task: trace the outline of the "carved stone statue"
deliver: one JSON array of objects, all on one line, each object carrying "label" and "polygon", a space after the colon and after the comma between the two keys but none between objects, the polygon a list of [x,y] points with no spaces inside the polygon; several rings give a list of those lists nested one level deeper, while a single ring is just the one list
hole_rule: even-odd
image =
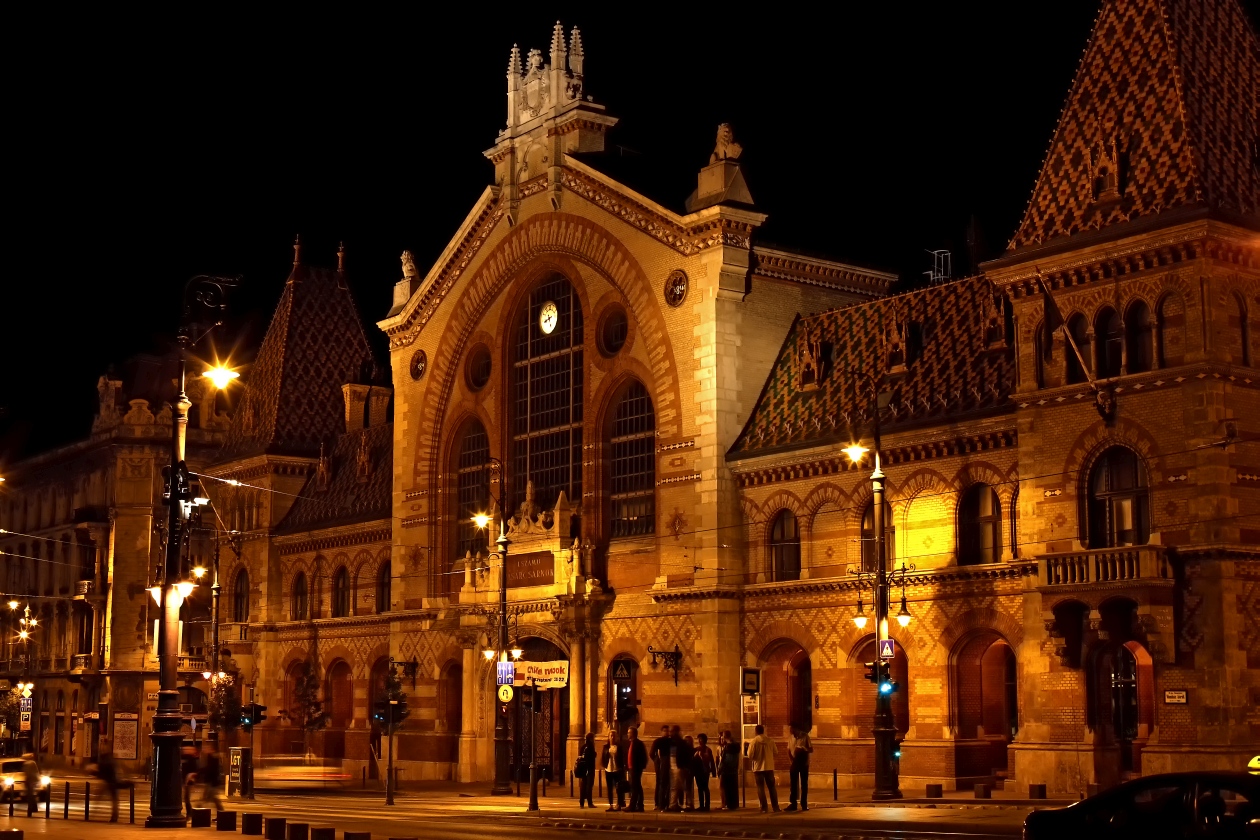
[{"label": "carved stone statue", "polygon": [[329,458],[325,450],[324,444],[321,441],[319,458],[316,473],[316,489],[322,491],[327,489],[330,479],[330,467]]},{"label": "carved stone statue", "polygon": [[742,152],[742,146],[734,141],[732,128],[729,123],[723,123],[718,126],[715,150],[710,157],[710,164],[716,163],[722,160],[738,160]]},{"label": "carved stone statue", "polygon": [[408,250],[403,250],[401,257],[402,270],[404,279],[414,280],[418,277],[418,273],[412,253]]},{"label": "carved stone statue", "polygon": [[806,326],[795,353],[797,386],[800,390],[807,391],[818,390],[822,375],[822,340],[812,334]]},{"label": "carved stone statue", "polygon": [[371,473],[371,467],[370,452],[366,434],[361,434],[359,446],[356,459],[357,477],[360,482],[366,482]]}]

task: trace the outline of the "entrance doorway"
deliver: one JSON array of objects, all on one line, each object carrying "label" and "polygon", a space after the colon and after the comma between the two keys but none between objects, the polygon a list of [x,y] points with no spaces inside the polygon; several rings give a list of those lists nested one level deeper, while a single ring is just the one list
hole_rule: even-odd
[{"label": "entrance doorway", "polygon": [[[511,769],[512,777],[527,783],[531,762],[538,768],[540,777],[554,780],[560,778],[567,761],[565,745],[569,734],[569,689],[535,690],[525,686],[519,686],[509,707],[509,719],[512,743]],[[567,655],[551,642],[537,637],[521,641],[522,661],[541,662],[567,660]]]},{"label": "entrance doorway", "polygon": [[965,637],[957,646],[953,656],[952,694],[956,733],[955,750],[955,777],[960,780],[976,780],[1007,776],[1008,746],[1018,728],[1016,661],[1012,647],[994,631],[982,631]]},{"label": "entrance doorway", "polygon": [[763,656],[766,664],[763,670],[763,720],[768,734],[775,738],[788,738],[790,726],[808,730],[812,728],[813,695],[812,666],[808,653],[796,642],[784,639],[772,643]]},{"label": "entrance doorway", "polygon": [[621,738],[625,737],[626,730],[630,727],[639,725],[638,663],[628,656],[614,658],[609,668],[609,699],[610,711],[608,718]]}]

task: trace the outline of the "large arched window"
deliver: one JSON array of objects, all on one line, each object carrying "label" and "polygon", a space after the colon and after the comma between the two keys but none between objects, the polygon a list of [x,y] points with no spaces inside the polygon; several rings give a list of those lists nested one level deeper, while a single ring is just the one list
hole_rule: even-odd
[{"label": "large arched window", "polygon": [[486,553],[487,533],[477,528],[473,521],[475,515],[490,512],[489,471],[489,439],[482,423],[472,419],[464,428],[456,466],[457,476],[456,501],[456,560],[471,554]]},{"label": "large arched window", "polygon": [[[861,554],[863,571],[872,572],[877,570],[877,547],[874,520],[874,503],[872,499],[867,504],[863,514],[861,530]],[[895,531],[891,506],[885,501],[884,505],[885,561],[886,567],[890,567],[895,555]]]},{"label": "large arched window", "polygon": [[968,488],[962,497],[959,510],[959,553],[958,560],[960,565],[992,563],[998,562],[1001,557],[1000,503],[995,491],[988,484],[978,483]]},{"label": "large arched window", "polygon": [[1095,334],[1097,350],[1096,376],[1103,379],[1121,376],[1123,369],[1123,358],[1125,333],[1119,314],[1108,306],[1099,312],[1095,321]]},{"label": "large arched window", "polygon": [[350,583],[348,570],[343,565],[335,572],[333,580],[332,603],[332,617],[348,617],[350,610]]},{"label": "large arched window", "polygon": [[655,418],[652,400],[643,384],[635,380],[626,390],[618,402],[614,413],[610,445],[610,468],[611,534],[613,538],[655,533],[654,505],[655,483]]},{"label": "large arched window", "polygon": [[250,584],[247,570],[241,569],[236,575],[233,588],[233,621],[240,623],[247,622],[249,618],[249,592]]},{"label": "large arched window", "polygon": [[1067,380],[1068,384],[1087,382],[1087,375],[1081,360],[1090,360],[1090,349],[1087,323],[1083,315],[1076,313],[1067,321],[1067,330],[1071,336],[1080,355],[1070,346],[1065,346],[1065,353]]},{"label": "large arched window", "polygon": [[582,495],[583,353],[583,319],[580,303],[569,281],[558,274],[534,289],[523,303],[516,319],[512,361],[511,425],[512,447],[512,487],[514,504],[524,501],[528,483],[533,482],[535,504],[542,509],[553,508],[562,490],[571,502],[580,502]]},{"label": "large arched window", "polygon": [[300,571],[295,577],[292,589],[291,604],[291,619],[295,621],[306,620],[308,616],[308,587],[306,575]]},{"label": "large arched window", "polygon": [[1090,470],[1087,511],[1089,548],[1099,548],[1145,544],[1149,538],[1149,513],[1145,471],[1137,455],[1127,448],[1116,446],[1104,451]]},{"label": "large arched window", "polygon": [[376,591],[376,612],[381,613],[390,611],[392,606],[392,567],[390,561],[385,561],[378,572]]},{"label": "large arched window", "polygon": [[772,579],[776,581],[799,580],[801,571],[800,552],[800,539],[798,521],[792,511],[784,509],[777,514],[771,525],[769,543]]},{"label": "large arched window", "polygon": [[1153,365],[1154,348],[1151,310],[1144,301],[1138,300],[1130,305],[1125,318],[1126,344],[1126,369],[1129,374],[1151,371]]}]

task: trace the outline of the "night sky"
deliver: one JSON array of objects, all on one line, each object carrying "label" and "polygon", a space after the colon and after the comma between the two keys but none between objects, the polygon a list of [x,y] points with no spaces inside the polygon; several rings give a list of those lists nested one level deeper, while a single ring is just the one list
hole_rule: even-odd
[{"label": "night sky", "polygon": [[26,58],[8,80],[5,366],[0,381],[0,464],[87,435],[96,401],[95,382],[109,364],[170,347],[185,281],[196,272],[243,276],[225,343],[243,360],[257,347],[288,272],[294,234],[301,232],[306,262],[334,266],[337,242],[345,240],[350,281],[369,325],[387,312],[404,247],[425,273],[493,174],[483,155],[505,122],[505,70],[511,45],[547,50],[554,20],[581,27],[586,51],[586,91],[621,119],[609,142],[651,169],[672,194],[652,196],[680,205],[711,150],[717,122],[733,123],[757,207],[771,215],[762,241],[896,271],[910,284],[931,266],[925,249],[952,248],[956,275],[968,270],[967,222],[975,216],[985,259],[1001,252],[1020,218],[1096,12],[1097,3],[1068,0],[1051,4],[764,4],[753,14],[748,4],[451,4],[448,18],[392,9],[370,17],[308,6],[286,20],[215,8],[215,18],[156,19],[152,11],[111,6],[9,32]]}]

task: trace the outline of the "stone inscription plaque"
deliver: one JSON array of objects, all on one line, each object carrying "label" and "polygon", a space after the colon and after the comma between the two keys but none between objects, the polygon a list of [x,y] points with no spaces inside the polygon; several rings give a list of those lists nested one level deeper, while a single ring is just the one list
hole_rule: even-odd
[{"label": "stone inscription plaque", "polygon": [[545,585],[554,584],[554,554],[550,551],[541,551],[515,555],[508,553],[507,570],[507,584],[509,588]]}]

